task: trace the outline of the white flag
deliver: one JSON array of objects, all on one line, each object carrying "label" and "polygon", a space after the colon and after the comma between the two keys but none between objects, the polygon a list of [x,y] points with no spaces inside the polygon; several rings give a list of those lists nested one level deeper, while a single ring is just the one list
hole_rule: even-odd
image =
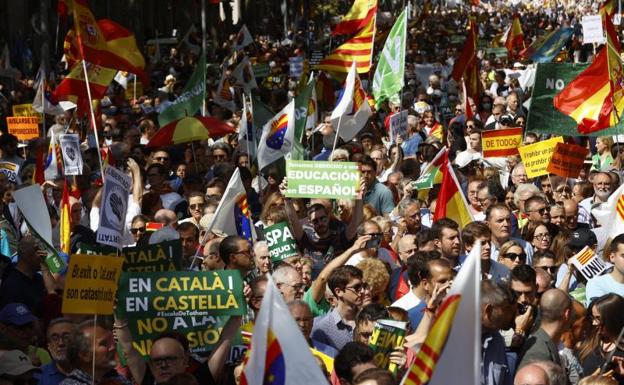
[{"label": "white flag", "polygon": [[253,39],[246,25],[243,25],[241,29],[237,35],[234,44],[234,49],[238,51],[249,45],[253,43]]},{"label": "white flag", "polygon": [[332,124],[338,134],[344,141],[349,141],[355,137],[360,130],[364,127],[372,113],[366,95],[356,70],[356,64],[354,61],[346,78],[343,93],[338,103],[331,116]]},{"label": "white flag", "polygon": [[268,165],[277,160],[291,153],[294,141],[295,109],[295,98],[292,101],[264,125],[261,138],[259,143],[257,157],[259,171]]},{"label": "white flag", "polygon": [[217,90],[217,93],[214,99],[214,102],[219,105],[230,110],[230,111],[234,112],[238,109],[234,100],[234,89],[231,84],[230,80],[227,76],[226,70],[224,70]]},{"label": "white flag", "polygon": [[235,85],[240,86],[247,92],[249,92],[253,89],[257,89],[258,87],[253,70],[251,63],[246,55],[235,69],[233,75],[236,80]]},{"label": "white flag", "polygon": [[613,238],[618,235],[624,233],[624,185],[621,185],[615,192],[611,194],[607,201],[598,207],[591,210],[592,215],[595,217],[598,223],[608,229],[608,238]]}]

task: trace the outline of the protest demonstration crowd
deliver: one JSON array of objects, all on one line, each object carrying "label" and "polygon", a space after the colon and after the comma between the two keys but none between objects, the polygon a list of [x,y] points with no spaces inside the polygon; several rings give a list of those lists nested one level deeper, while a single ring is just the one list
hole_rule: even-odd
[{"label": "protest demonstration crowd", "polygon": [[[348,0],[277,2],[153,1],[175,7],[188,6],[189,22],[153,38],[100,15],[88,0],[50,1],[57,40],[46,51],[6,38],[0,65],[0,385],[158,384],[511,385],[624,385],[624,122],[624,74],[621,45],[621,5],[620,1]],[[220,17],[206,26],[205,9]]]}]

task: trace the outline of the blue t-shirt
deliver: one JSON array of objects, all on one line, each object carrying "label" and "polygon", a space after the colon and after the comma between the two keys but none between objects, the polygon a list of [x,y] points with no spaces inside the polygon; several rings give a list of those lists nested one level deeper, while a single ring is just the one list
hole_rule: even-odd
[{"label": "blue t-shirt", "polygon": [[610,293],[614,293],[624,297],[624,284],[618,282],[614,280],[610,273],[605,275],[600,276],[590,279],[587,283],[586,288],[586,292],[587,306],[594,299]]},{"label": "blue t-shirt", "polygon": [[424,309],[426,308],[426,304],[425,301],[421,301],[419,304],[412,308],[408,310],[408,318],[409,318],[412,330],[415,331],[417,328],[423,317],[424,313]]}]

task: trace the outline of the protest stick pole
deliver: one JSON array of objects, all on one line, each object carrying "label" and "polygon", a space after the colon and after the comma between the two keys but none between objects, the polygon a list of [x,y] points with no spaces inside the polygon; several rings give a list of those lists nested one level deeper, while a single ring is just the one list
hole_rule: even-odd
[{"label": "protest stick pole", "polygon": [[44,68],[43,74],[43,78],[40,83],[41,89],[41,99],[42,111],[41,115],[42,125],[43,138],[47,137],[46,136],[46,132],[45,111],[45,81],[46,75],[45,70]]},{"label": "protest stick pole", "polygon": [[95,360],[96,354],[96,329],[95,331],[97,324],[97,313],[94,314],[93,325],[93,329],[92,334],[93,332],[92,357],[92,371],[91,375],[92,379],[92,385],[95,385],[95,364],[96,358]]},{"label": "protest stick pole", "polygon": [[88,76],[88,73],[85,61],[83,57],[82,64],[83,70],[85,78],[85,83],[87,91],[90,113],[91,120],[95,138],[98,160],[100,168],[101,176],[103,182],[104,180],[104,172],[99,141],[99,137],[96,123],[95,119],[95,115],[93,107],[92,98]]},{"label": "protest stick pole", "polygon": [[133,100],[135,104],[137,101],[137,94],[136,96],[137,84],[136,75],[134,75],[133,88]]},{"label": "protest stick pole", "polygon": [[332,148],[332,151],[329,156],[330,161],[332,161],[332,155],[336,148],[337,143],[339,135],[340,126],[343,114],[342,116],[341,114],[338,121],[338,125],[336,129],[334,141]]}]

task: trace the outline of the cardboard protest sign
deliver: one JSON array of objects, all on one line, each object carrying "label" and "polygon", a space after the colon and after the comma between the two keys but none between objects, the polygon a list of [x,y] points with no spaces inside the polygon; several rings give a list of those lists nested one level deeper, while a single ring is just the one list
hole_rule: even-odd
[{"label": "cardboard protest sign", "polygon": [[404,139],[407,139],[408,131],[408,124],[407,120],[408,116],[408,110],[404,110],[399,113],[392,115],[390,118],[390,126],[391,142],[396,143],[398,136]]},{"label": "cardboard protest sign", "polygon": [[82,175],[83,165],[82,153],[81,152],[79,134],[61,134],[59,137],[63,157],[64,175]]},{"label": "cardboard protest sign", "polygon": [[13,116],[16,117],[36,117],[38,124],[41,120],[40,119],[40,114],[33,108],[33,104],[31,103],[27,103],[29,104],[25,104],[13,105],[12,108]]},{"label": "cardboard protest sign", "polygon": [[102,198],[102,204],[100,210],[100,220],[97,232],[96,239],[98,243],[115,247],[120,249],[127,208],[128,199],[132,181],[130,177],[111,166],[106,168],[104,187]]},{"label": "cardboard protest sign", "polygon": [[595,254],[593,250],[589,246],[585,246],[580,252],[572,257],[572,262],[578,271],[588,280],[597,276],[603,273],[607,268],[605,262]]},{"label": "cardboard protest sign", "polygon": [[526,173],[529,179],[548,174],[547,168],[557,143],[563,143],[563,137],[559,136],[529,145],[523,146],[518,148],[522,161],[525,167]]},{"label": "cardboard protest sign", "polygon": [[589,44],[594,43],[601,44],[605,42],[605,38],[604,37],[602,19],[601,15],[597,14],[595,15],[587,15],[583,16],[581,22],[582,26],[583,38],[583,44]]},{"label": "cardboard protest sign", "polygon": [[289,227],[287,222],[281,222],[263,229],[264,231],[272,261],[274,263],[293,257],[298,256],[297,246],[296,241]]},{"label": "cardboard protest sign", "polygon": [[0,173],[6,175],[8,182],[18,185],[22,183],[18,175],[19,169],[19,165],[9,162],[0,162]]},{"label": "cardboard protest sign", "polygon": [[120,276],[123,259],[115,256],[87,255],[76,254],[71,256],[63,295],[62,312],[77,314],[112,314],[114,302],[116,297],[117,285]]},{"label": "cardboard protest sign", "polygon": [[117,308],[128,320],[135,347],[142,355],[147,356],[153,339],[163,332],[172,331],[184,334],[189,340],[191,351],[195,353],[210,351],[219,339],[220,331],[224,321],[215,316],[224,315],[246,315],[246,304],[243,293],[243,280],[238,270],[221,270],[219,271],[198,271],[139,273],[124,272],[120,278]]},{"label": "cardboard protest sign", "polygon": [[7,125],[9,133],[15,135],[19,141],[20,140],[24,141],[39,137],[39,132],[38,117],[26,116],[24,117],[7,117]]},{"label": "cardboard protest sign", "polygon": [[503,157],[518,154],[518,148],[522,142],[522,128],[508,128],[510,129],[491,130],[482,132],[482,142],[483,156],[484,158],[493,157]]},{"label": "cardboard protest sign", "polygon": [[377,367],[388,370],[395,374],[398,368],[396,364],[390,362],[389,357],[390,353],[398,347],[402,347],[406,330],[406,322],[390,320],[379,320],[375,323],[373,331],[369,339],[369,345],[374,352],[374,361]]},{"label": "cardboard protest sign", "polygon": [[550,162],[547,167],[547,172],[564,177],[569,177],[574,178],[578,177],[583,166],[586,157],[588,153],[588,149],[584,147],[572,144],[561,143],[557,143],[554,151],[551,157]]},{"label": "cardboard protest sign", "polygon": [[360,174],[357,163],[346,162],[308,161],[286,160],[286,175],[288,179],[288,188],[286,193],[286,197],[301,198],[355,199],[360,187]]},{"label": "cardboard protest sign", "polygon": [[[173,271],[180,270],[182,251],[181,241],[179,239],[140,247],[124,247],[121,252],[124,262],[122,270],[132,272],[154,272]],[[117,255],[117,249],[107,246],[79,244],[80,253],[91,255]]]},{"label": "cardboard protest sign", "polygon": [[41,188],[37,183],[17,190],[13,192],[13,197],[29,228],[30,232],[37,240],[41,248],[45,250],[48,254],[45,260],[46,264],[52,273],[58,273],[64,269],[66,264],[63,259],[59,257],[58,252],[53,246],[52,239],[52,230],[50,218]]}]

